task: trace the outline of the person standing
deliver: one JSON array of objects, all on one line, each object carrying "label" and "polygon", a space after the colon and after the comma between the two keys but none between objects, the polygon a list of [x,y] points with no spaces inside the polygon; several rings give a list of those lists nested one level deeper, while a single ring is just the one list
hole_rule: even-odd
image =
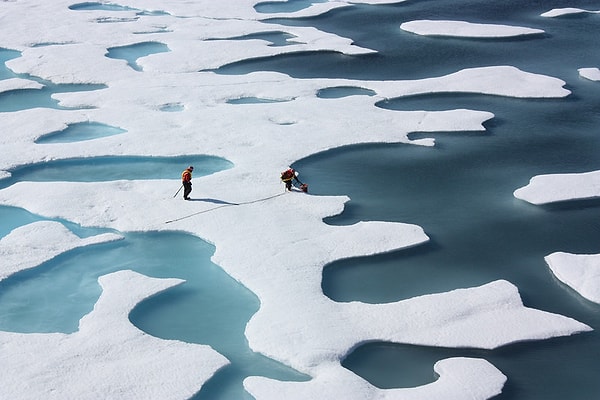
[{"label": "person standing", "polygon": [[189,195],[191,193],[192,189],[192,174],[194,167],[190,166],[182,172],[182,184],[184,188],[183,196],[184,200],[190,200]]}]

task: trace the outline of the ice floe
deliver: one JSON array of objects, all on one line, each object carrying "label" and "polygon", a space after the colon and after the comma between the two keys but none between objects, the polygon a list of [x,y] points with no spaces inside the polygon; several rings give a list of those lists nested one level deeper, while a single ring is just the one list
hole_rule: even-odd
[{"label": "ice floe", "polygon": [[30,80],[18,78],[9,78],[11,79],[0,80],[0,93],[14,90],[29,89],[40,89],[44,86],[37,82]]},{"label": "ice floe", "polygon": [[531,28],[494,24],[490,24],[472,23],[464,21],[438,20],[417,20],[403,23],[399,27],[406,31],[417,34],[427,36],[443,36],[454,37],[477,38],[501,38],[531,35],[539,35],[545,32],[543,30]]},{"label": "ice floe", "polygon": [[594,81],[600,81],[600,69],[596,67],[590,67],[588,68],[582,68],[578,69],[580,76],[587,79]]},{"label": "ice floe", "polygon": [[532,178],[527,186],[517,189],[514,193],[515,197],[536,205],[573,200],[583,200],[600,198],[600,171],[592,171],[584,173],[556,174],[539,175]]},{"label": "ice floe", "polygon": [[548,11],[541,14],[542,17],[549,17],[549,18],[580,14],[587,13],[600,13],[600,10],[597,11],[587,10],[579,8],[569,7],[564,8],[559,8]]},{"label": "ice floe", "polygon": [[563,252],[557,252],[544,257],[554,275],[561,281],[572,288],[588,300],[600,304],[600,254],[571,254]]}]

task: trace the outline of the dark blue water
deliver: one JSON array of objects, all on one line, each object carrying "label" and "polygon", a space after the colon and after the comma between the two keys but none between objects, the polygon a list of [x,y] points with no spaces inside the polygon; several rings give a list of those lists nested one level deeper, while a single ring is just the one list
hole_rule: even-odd
[{"label": "dark blue water", "polygon": [[298,43],[293,40],[294,36],[284,32],[276,31],[271,32],[264,32],[254,33],[232,38],[220,39],[209,39],[212,40],[262,40],[270,42],[269,46],[278,47],[287,46]]},{"label": "dark blue water", "polygon": [[[579,78],[577,68],[600,65],[600,55],[595,44],[600,18],[593,14],[550,19],[539,17],[542,12],[568,5],[597,10],[597,2],[534,1],[524,2],[423,1],[386,6],[359,6],[332,12],[318,18],[275,22],[311,26],[352,38],[357,45],[379,50],[379,54],[349,57],[333,53],[311,55],[301,54],[235,63],[221,69],[219,73],[236,74],[259,70],[273,70],[299,77],[330,77],[368,79],[413,79],[442,75],[466,68],[496,65],[513,65],[525,71],[546,74],[564,79],[573,94],[566,99],[524,100],[478,95],[445,94],[392,99],[377,105],[390,110],[441,110],[463,108],[492,111],[497,116],[486,124],[486,133],[443,133],[411,136],[435,136],[437,144],[433,149],[406,145],[378,145],[354,146],[313,156],[294,164],[315,195],[348,194],[352,199],[343,215],[326,220],[331,224],[349,224],[361,220],[384,220],[414,223],[423,227],[432,240],[428,244],[391,254],[340,261],[325,267],[322,285],[325,294],[337,301],[390,302],[425,294],[478,285],[497,279],[506,279],[518,286],[525,305],[570,316],[592,326],[596,331],[570,337],[507,346],[493,351],[430,348],[386,343],[372,343],[359,347],[342,364],[381,388],[410,387],[434,381],[433,365],[437,360],[458,355],[487,358],[509,378],[500,399],[588,399],[600,396],[597,373],[600,369],[600,306],[587,301],[553,277],[542,257],[552,252],[600,253],[600,201],[578,201],[538,207],[513,198],[512,191],[526,184],[534,174],[580,172],[600,169],[600,84]],[[455,19],[486,23],[500,23],[544,29],[546,34],[531,38],[495,39],[426,38],[400,31],[400,23],[418,19]]]},{"label": "dark blue water", "polygon": [[[305,53],[273,57],[267,60],[262,59],[237,62],[218,70],[224,74],[240,74],[261,70],[283,71],[296,77],[318,77],[372,79],[415,79],[442,75],[466,68],[499,65],[512,65],[531,72],[544,72],[563,79],[567,76],[575,78],[578,72],[571,67],[594,66],[598,65],[598,56],[595,50],[595,35],[589,33],[597,29],[598,15],[588,15],[557,18],[541,18],[540,14],[553,8],[578,6],[594,10],[598,8],[597,2],[581,0],[521,1],[517,0],[484,2],[478,1],[430,0],[406,2],[393,5],[358,5],[330,12],[321,17],[292,20],[284,19],[273,19],[275,23],[287,25],[314,26],[322,30],[335,33],[352,39],[355,45],[377,50],[377,54],[358,56],[347,56],[332,52]],[[497,39],[428,38],[402,31],[399,27],[404,22],[419,19],[452,19],[472,22],[517,25],[546,30],[544,37]]]},{"label": "dark blue water", "polygon": [[331,98],[329,99],[358,95],[363,95],[372,96],[376,94],[373,90],[356,87],[346,87],[342,86],[340,87],[335,87],[320,89],[317,93],[317,97],[322,98]]},{"label": "dark blue water", "polygon": [[[429,243],[412,249],[379,256],[339,261],[325,267],[322,284],[324,293],[336,301],[390,302],[425,294],[479,285],[497,279],[506,279],[518,286],[524,303],[528,306],[573,317],[593,327],[596,331],[561,340],[510,346],[497,351],[483,352],[426,348],[387,344],[369,344],[358,349],[344,362],[345,366],[380,387],[407,387],[433,380],[432,368],[435,361],[449,356],[477,356],[485,358],[498,367],[509,379],[502,399],[587,399],[591,393],[600,393],[600,385],[595,378],[599,369],[600,307],[585,300],[554,278],[542,258],[551,252],[600,253],[600,202],[574,203],[548,207],[536,207],[512,198],[512,190],[525,181],[532,168],[527,165],[519,167],[515,159],[528,159],[526,150],[491,154],[485,143],[504,140],[496,128],[488,136],[459,135],[442,140],[438,149],[416,148],[408,146],[358,146],[350,150],[326,153],[295,164],[314,194],[348,194],[352,199],[343,215],[327,220],[333,224],[348,224],[359,220],[380,219],[420,224],[431,238]],[[546,369],[545,365],[560,365],[569,364],[569,375],[561,368]],[[576,392],[569,396],[563,395],[569,386]]]}]

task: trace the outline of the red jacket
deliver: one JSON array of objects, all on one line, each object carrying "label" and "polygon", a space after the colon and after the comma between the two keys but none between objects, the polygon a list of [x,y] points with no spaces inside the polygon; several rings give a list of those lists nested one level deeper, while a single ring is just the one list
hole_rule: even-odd
[{"label": "red jacket", "polygon": [[294,177],[295,179],[295,173],[294,169],[291,169],[291,168],[281,173],[281,180],[285,182],[292,180]]}]

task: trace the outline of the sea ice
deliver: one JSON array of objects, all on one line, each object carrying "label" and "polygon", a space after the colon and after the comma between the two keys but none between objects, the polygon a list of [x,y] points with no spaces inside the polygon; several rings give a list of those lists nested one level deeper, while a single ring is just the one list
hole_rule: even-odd
[{"label": "sea ice", "polygon": [[594,81],[600,81],[600,69],[595,67],[592,67],[588,68],[581,68],[578,70],[580,75],[581,76],[587,79]]},{"label": "sea ice", "polygon": [[575,290],[584,297],[593,302],[600,304],[600,254],[589,255],[587,254],[572,254],[561,252],[557,252],[544,257],[547,263],[554,274],[558,279]]},{"label": "sea ice", "polygon": [[44,86],[37,82],[30,80],[18,78],[12,78],[8,79],[0,80],[0,93],[16,90],[25,89],[40,89]]},{"label": "sea ice", "polygon": [[462,21],[432,20],[417,20],[403,23],[400,28],[406,31],[421,35],[430,36],[446,36],[472,38],[501,38],[541,34],[545,32],[539,29],[493,24],[481,24]]},{"label": "sea ice", "polygon": [[[429,239],[420,226],[367,220],[348,226],[328,226],[322,219],[341,213],[348,198],[283,192],[277,175],[281,169],[306,156],[341,146],[362,143],[406,143],[433,145],[433,139],[409,140],[412,132],[484,131],[483,123],[494,114],[479,110],[395,111],[375,107],[379,100],[418,94],[460,92],[531,98],[560,98],[570,94],[562,80],[503,66],[465,69],[443,76],[411,81],[369,81],[338,79],[296,79],[280,73],[262,72],[243,75],[219,75],[209,70],[237,61],[303,51],[334,51],[347,56],[374,52],[355,45],[349,39],[315,29],[263,23],[264,19],[285,14],[262,14],[253,9],[258,0],[238,0],[234,2],[134,0],[120,1],[127,11],[71,10],[72,0],[3,2],[1,47],[21,51],[23,55],[6,63],[16,73],[30,74],[55,83],[101,83],[106,89],[52,95],[67,109],[38,108],[0,114],[3,131],[0,141],[0,177],[17,167],[50,160],[113,155],[131,156],[216,155],[235,163],[231,169],[194,179],[194,201],[173,200],[179,177],[168,180],[124,180],[107,182],[20,182],[0,191],[0,204],[19,206],[47,218],[62,218],[86,226],[108,227],[122,231],[181,230],[195,235],[217,246],[212,260],[261,298],[261,308],[246,327],[250,348],[312,375],[310,383],[276,382],[263,378],[247,378],[245,385],[259,400],[319,393],[326,384],[329,398],[360,398],[361,392],[389,398],[488,398],[499,392],[506,378],[486,360],[454,359],[440,361],[435,368],[441,379],[419,388],[386,391],[373,388],[341,366],[340,362],[356,345],[379,340],[434,346],[493,348],[518,341],[541,339],[587,331],[591,328],[570,318],[525,307],[515,286],[505,281],[387,304],[337,303],[323,295],[320,283],[323,266],[338,259],[388,252],[421,244]],[[72,334],[27,334],[0,332],[0,359],[5,372],[0,379],[2,394],[13,399],[110,397],[129,398],[190,398],[227,360],[207,346],[155,339],[134,327],[126,316],[137,303],[182,281],[152,279],[127,270],[100,277],[103,292],[93,311],[80,320],[80,330]],[[77,240],[56,223],[37,223],[16,229],[0,242],[4,274],[35,266],[71,247],[119,238],[109,235]],[[123,134],[75,143],[35,144],[36,139],[74,124],[91,120],[127,130]],[[125,61],[106,57],[107,49],[151,41],[161,42],[171,50],[137,59],[143,71],[133,71]],[[340,86],[358,87],[374,91],[375,96],[350,96],[333,99],[318,99],[319,89]],[[263,40],[234,40],[242,36],[269,30],[293,35],[295,44],[276,47]],[[350,7],[355,2],[323,2],[288,16],[316,15],[334,7]],[[230,104],[229,100],[249,97],[286,100],[267,104]],[[182,104],[182,112],[167,113],[159,111],[162,104]],[[165,11],[154,15],[139,15],[135,9]],[[16,89],[25,82],[9,81],[3,87]],[[364,4],[390,4],[385,0],[364,0]],[[44,246],[43,232],[55,238]],[[30,389],[23,394],[22,383],[26,381]],[[26,245],[39,250],[25,253]]]},{"label": "sea ice", "polygon": [[538,175],[532,178],[528,185],[514,191],[514,196],[530,203],[538,205],[556,202],[575,200],[583,200],[600,198],[600,170],[583,173]]},{"label": "sea ice", "polygon": [[577,8],[571,7],[565,8],[559,8],[548,11],[541,14],[542,17],[559,17],[569,15],[587,13],[600,13],[600,11],[594,11]]}]

